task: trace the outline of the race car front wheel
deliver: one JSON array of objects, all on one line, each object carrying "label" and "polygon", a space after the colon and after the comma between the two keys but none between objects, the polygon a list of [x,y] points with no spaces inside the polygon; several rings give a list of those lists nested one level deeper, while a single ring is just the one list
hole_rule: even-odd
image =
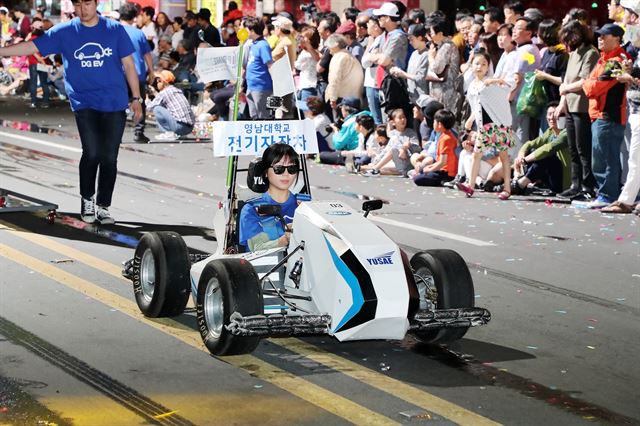
[{"label": "race car front wheel", "polygon": [[[420,297],[420,309],[424,309],[434,305],[436,309],[466,308],[474,306],[475,297],[473,282],[468,268],[463,258],[456,252],[452,250],[440,249],[436,250],[429,250],[417,253],[411,258],[410,264],[414,272],[416,284]],[[469,329],[464,327],[424,331],[417,331],[413,334],[425,343],[445,343],[461,339]]]},{"label": "race car front wheel", "polygon": [[151,232],[144,235],[138,243],[133,261],[133,288],[137,304],[142,313],[148,317],[170,317],[180,315],[184,310],[188,301],[190,290],[190,280],[189,276],[190,264],[187,246],[181,236],[174,232]]},{"label": "race car front wheel", "polygon": [[231,334],[227,328],[232,314],[237,313],[246,316],[263,314],[264,308],[262,290],[255,270],[251,264],[243,259],[230,258],[212,260],[206,265],[199,280],[196,307],[197,325],[204,343],[208,350],[213,354],[218,356],[244,354],[252,352],[258,345],[260,338],[255,336],[240,336]]}]

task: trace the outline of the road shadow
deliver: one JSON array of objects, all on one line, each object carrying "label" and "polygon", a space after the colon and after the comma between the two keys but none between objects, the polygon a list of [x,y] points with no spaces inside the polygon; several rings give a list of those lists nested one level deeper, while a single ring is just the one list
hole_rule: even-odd
[{"label": "road shadow", "polygon": [[[129,248],[134,248],[144,233],[149,232],[172,231],[184,237],[191,236],[201,237],[206,240],[215,241],[212,230],[203,227],[180,225],[157,224],[140,222],[119,222],[113,225],[87,224],[81,221],[78,214],[65,212],[58,212],[58,217],[54,224],[50,224],[38,214],[32,214],[21,212],[0,214],[0,220],[23,229],[29,232],[55,238],[85,242]],[[189,248],[190,252],[201,254],[205,252],[200,250]]]}]

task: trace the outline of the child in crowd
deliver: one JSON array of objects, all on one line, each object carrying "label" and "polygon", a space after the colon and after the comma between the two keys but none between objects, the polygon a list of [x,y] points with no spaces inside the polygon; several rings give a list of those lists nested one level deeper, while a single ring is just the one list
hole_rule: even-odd
[{"label": "child in crowd", "polygon": [[413,177],[414,183],[419,186],[440,186],[445,182],[453,180],[456,174],[458,167],[458,159],[455,152],[458,144],[457,139],[451,130],[455,124],[455,117],[453,113],[447,110],[443,109],[435,113],[434,120],[434,130],[440,134],[437,143],[437,152],[435,162],[417,169],[417,173]]},{"label": "child in crowd", "polygon": [[469,198],[474,194],[474,186],[480,167],[483,152],[493,149],[497,151],[502,165],[504,185],[503,190],[498,195],[501,200],[507,200],[510,196],[510,166],[508,150],[513,144],[513,133],[511,128],[512,120],[510,108],[508,101],[508,88],[497,84],[486,85],[485,80],[489,71],[490,57],[485,51],[480,51],[475,54],[472,65],[475,78],[469,87],[468,98],[471,109],[471,114],[465,124],[465,130],[471,130],[475,122],[477,134],[475,142],[471,173],[468,177],[468,184],[458,183],[457,188],[466,193]]},{"label": "child in crowd", "polygon": [[[492,192],[493,188],[502,180],[502,167],[494,150],[489,150],[484,152],[480,160],[480,165],[479,170],[474,187],[483,187],[486,192]],[[477,135],[475,131],[470,131],[462,134],[461,139],[462,150],[459,155],[458,164],[458,174],[454,180],[444,185],[450,187],[455,187],[457,183],[464,182],[465,177],[471,175],[474,148]]]},{"label": "child in crowd", "polygon": [[389,139],[387,133],[387,128],[386,124],[380,124],[376,126],[373,136],[375,143],[372,143],[370,147],[368,144],[366,155],[357,159],[355,163],[357,171],[359,171],[363,165],[377,162],[385,155]]},{"label": "child in crowd", "polygon": [[373,117],[369,115],[361,115],[356,118],[356,130],[358,133],[358,147],[352,151],[342,151],[341,153],[345,160],[345,163],[348,173],[356,173],[358,167],[355,162],[361,160],[359,164],[366,164],[370,162],[369,152],[374,152],[375,149],[379,147],[376,140],[375,127],[375,123]]},{"label": "child in crowd", "polygon": [[[388,174],[405,175],[412,169],[410,159],[411,153],[416,153],[420,151],[419,139],[416,133],[413,129],[407,127],[407,119],[402,109],[396,109],[391,112],[390,117],[388,132],[389,139],[388,150],[379,161],[368,166],[363,166],[362,170],[367,170],[364,176],[375,176],[380,174],[383,167]],[[395,167],[384,167],[392,160]]]}]

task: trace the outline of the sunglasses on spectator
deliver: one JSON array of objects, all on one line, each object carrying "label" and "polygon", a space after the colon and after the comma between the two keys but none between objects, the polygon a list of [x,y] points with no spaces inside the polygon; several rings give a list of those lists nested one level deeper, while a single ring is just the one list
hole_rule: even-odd
[{"label": "sunglasses on spectator", "polygon": [[298,173],[299,171],[299,166],[296,164],[292,165],[286,166],[281,165],[277,165],[271,166],[271,167],[276,175],[282,175],[285,171],[286,170],[290,175],[294,175]]}]

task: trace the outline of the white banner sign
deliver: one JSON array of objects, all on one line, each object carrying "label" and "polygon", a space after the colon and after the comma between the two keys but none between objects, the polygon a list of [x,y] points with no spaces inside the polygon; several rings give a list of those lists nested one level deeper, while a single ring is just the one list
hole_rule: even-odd
[{"label": "white banner sign", "polygon": [[263,121],[217,121],[213,123],[213,148],[215,157],[225,157],[234,155],[241,156],[259,156],[266,148],[275,143],[284,143],[292,146],[299,154],[318,153],[318,147],[315,127],[313,121],[309,119],[303,120]]},{"label": "white banner sign", "polygon": [[231,80],[236,80],[236,71],[239,47],[213,47],[211,48],[198,48],[197,53],[196,70],[200,78],[200,82],[207,83],[212,81]]},{"label": "white banner sign", "polygon": [[270,68],[269,72],[272,78],[273,86],[273,96],[283,97],[295,91],[293,76],[287,52],[285,49],[285,56],[274,62]]}]

